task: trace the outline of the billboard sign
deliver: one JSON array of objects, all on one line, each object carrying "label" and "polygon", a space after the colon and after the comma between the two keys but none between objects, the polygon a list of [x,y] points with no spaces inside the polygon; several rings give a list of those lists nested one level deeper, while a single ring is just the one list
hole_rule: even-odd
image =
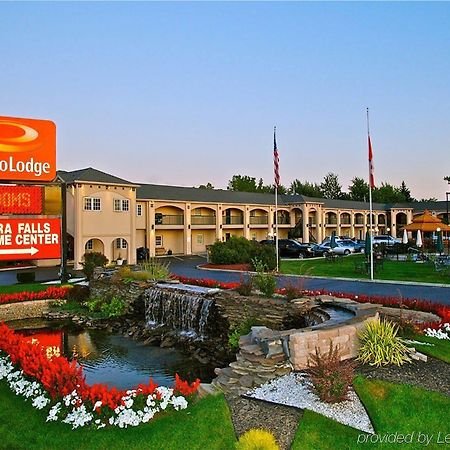
[{"label": "billboard sign", "polygon": [[0,260],[51,259],[56,259],[61,257],[61,220],[53,218],[51,219],[0,219]]},{"label": "billboard sign", "polygon": [[0,186],[0,214],[18,214],[22,215],[31,214],[42,214],[43,210],[43,188],[36,186],[14,186]]},{"label": "billboard sign", "polygon": [[6,117],[0,116],[0,180],[25,181],[48,182],[53,180],[56,175],[56,125],[51,121],[47,120],[27,119]]}]

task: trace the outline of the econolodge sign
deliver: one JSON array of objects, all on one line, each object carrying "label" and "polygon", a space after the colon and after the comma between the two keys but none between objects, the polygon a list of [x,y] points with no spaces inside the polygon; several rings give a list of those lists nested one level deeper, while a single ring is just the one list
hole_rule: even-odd
[{"label": "econolodge sign", "polygon": [[29,119],[6,117],[0,116],[0,180],[19,181],[28,181],[45,182],[52,181],[56,175],[56,126],[52,121],[46,120]]},{"label": "econolodge sign", "polygon": [[0,260],[48,259],[55,259],[60,258],[61,252],[61,219],[52,218],[50,219],[0,219]]}]

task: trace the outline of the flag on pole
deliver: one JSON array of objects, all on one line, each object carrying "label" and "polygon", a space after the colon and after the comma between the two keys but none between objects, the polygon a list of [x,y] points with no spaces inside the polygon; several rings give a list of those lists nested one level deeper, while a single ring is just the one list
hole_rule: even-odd
[{"label": "flag on pole", "polygon": [[279,157],[276,140],[276,126],[274,129],[274,174],[275,186],[278,188],[280,185],[279,164]]},{"label": "flag on pole", "polygon": [[371,142],[370,135],[368,135],[368,147],[369,167],[369,184],[371,189],[375,188],[374,175],[374,169],[373,158]]}]

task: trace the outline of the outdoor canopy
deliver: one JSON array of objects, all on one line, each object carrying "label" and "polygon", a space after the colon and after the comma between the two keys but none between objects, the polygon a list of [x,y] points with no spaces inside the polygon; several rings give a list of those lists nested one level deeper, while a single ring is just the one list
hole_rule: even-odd
[{"label": "outdoor canopy", "polygon": [[423,214],[414,218],[412,223],[404,227],[404,230],[409,231],[417,231],[419,230],[423,232],[435,232],[438,228],[442,231],[450,231],[450,226],[445,224],[439,219],[431,214],[428,210],[425,210]]}]

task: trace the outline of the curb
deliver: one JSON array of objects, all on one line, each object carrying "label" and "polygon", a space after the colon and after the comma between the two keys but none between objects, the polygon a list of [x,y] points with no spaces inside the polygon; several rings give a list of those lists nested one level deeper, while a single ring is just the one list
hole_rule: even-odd
[{"label": "curb", "polygon": [[[376,279],[372,281],[371,280],[356,278],[329,277],[319,276],[289,274],[279,273],[275,275],[278,277],[282,276],[286,277],[301,278],[331,280],[341,281],[360,282],[372,284],[376,283],[385,284],[397,284],[401,285],[430,287],[449,288],[450,290],[450,285],[448,284],[429,283],[419,282],[402,281],[390,280],[382,280]],[[245,274],[243,273],[256,274],[256,272],[252,271],[242,271],[230,269],[204,268],[199,265],[195,267],[199,270],[227,272]]]}]

